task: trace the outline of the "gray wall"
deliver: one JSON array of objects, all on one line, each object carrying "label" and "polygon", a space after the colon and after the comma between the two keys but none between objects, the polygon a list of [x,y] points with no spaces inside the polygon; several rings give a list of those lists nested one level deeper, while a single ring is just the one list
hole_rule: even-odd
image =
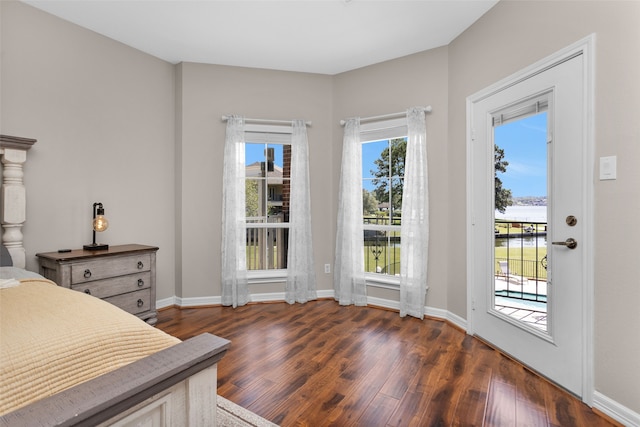
[{"label": "gray wall", "polygon": [[[239,114],[247,117],[291,120],[296,118],[313,121],[308,130],[312,220],[316,276],[318,289],[332,289],[331,275],[324,273],[323,264],[333,262],[335,209],[331,183],[335,175],[332,164],[333,147],[330,133],[332,104],[331,76],[189,63],[182,63],[180,69],[177,97],[181,106],[179,145],[181,169],[179,180],[179,190],[182,213],[178,234],[182,236],[182,257],[178,261],[182,269],[181,285],[183,298],[220,295],[221,215],[223,156],[226,124],[220,120],[222,115]],[[250,285],[250,293],[283,292],[283,284],[273,285]]]},{"label": "gray wall", "polygon": [[96,237],[99,242],[111,244],[139,243],[160,246],[157,256],[158,296],[165,297],[174,294],[174,261],[175,257],[174,220],[174,69],[172,65],[18,2],[2,2],[2,7],[1,133],[39,139],[29,152],[25,173],[27,189],[27,219],[24,231],[28,269],[38,271],[35,253],[67,248],[77,248],[92,241],[91,225],[92,203],[102,202],[111,227]]},{"label": "gray wall", "polygon": [[[112,227],[98,239],[111,244],[135,242],[158,245],[158,298],[219,296],[220,210],[224,125],[219,116],[236,113],[251,117],[313,120],[309,131],[314,243],[318,289],[332,289],[332,275],[324,275],[322,265],[333,262],[335,223],[342,141],[341,118],[398,112],[415,105],[432,104],[434,112],[427,116],[431,228],[428,305],[466,318],[465,228],[466,214],[465,97],[592,33],[597,33],[596,156],[618,155],[618,180],[595,183],[595,383],[597,391],[640,413],[640,285],[640,268],[635,249],[640,233],[633,220],[640,216],[640,199],[637,188],[640,181],[640,124],[638,120],[640,19],[640,2],[501,2],[448,46],[334,76],[283,72],[197,64],[172,65],[19,3],[0,2],[2,46],[1,83],[1,133],[39,139],[30,153],[25,178],[28,188],[28,219],[24,229],[29,269],[37,269],[34,253],[89,243],[91,203],[103,201]],[[282,285],[262,285],[250,288],[253,293],[282,291]],[[395,299],[396,293],[370,288],[370,295]]]}]

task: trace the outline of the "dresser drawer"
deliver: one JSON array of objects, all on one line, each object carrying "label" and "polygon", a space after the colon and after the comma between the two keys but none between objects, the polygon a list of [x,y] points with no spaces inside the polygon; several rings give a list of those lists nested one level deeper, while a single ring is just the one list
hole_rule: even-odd
[{"label": "dresser drawer", "polygon": [[124,310],[132,314],[136,314],[151,310],[151,293],[150,288],[129,293],[118,295],[106,298],[104,300],[119,307]]},{"label": "dresser drawer", "polygon": [[106,250],[94,251],[77,249],[66,252],[49,252],[36,254],[40,264],[40,271],[42,275],[52,280],[60,286],[89,294],[119,307],[153,325],[157,322],[156,301],[156,252],[159,247],[135,244],[111,246]]},{"label": "dresser drawer", "polygon": [[135,291],[149,288],[151,284],[151,273],[148,271],[145,272],[116,277],[108,279],[98,280],[72,285],[71,289],[89,294],[99,298],[104,298]]},{"label": "dresser drawer", "polygon": [[71,285],[113,277],[131,274],[150,270],[151,264],[151,258],[148,253],[131,256],[112,258],[105,258],[91,261],[76,263],[71,266]]}]

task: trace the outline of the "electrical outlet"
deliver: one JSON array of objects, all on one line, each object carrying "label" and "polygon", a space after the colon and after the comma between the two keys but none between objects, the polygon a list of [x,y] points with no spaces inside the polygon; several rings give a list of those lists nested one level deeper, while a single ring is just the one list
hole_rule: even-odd
[{"label": "electrical outlet", "polygon": [[324,270],[325,274],[329,274],[331,271],[330,264],[325,264],[324,266]]}]

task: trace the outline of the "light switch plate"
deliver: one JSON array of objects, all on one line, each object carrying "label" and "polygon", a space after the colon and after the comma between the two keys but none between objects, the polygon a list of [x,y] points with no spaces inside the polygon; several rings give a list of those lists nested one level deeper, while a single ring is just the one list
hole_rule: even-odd
[{"label": "light switch plate", "polygon": [[600,157],[600,180],[615,180],[617,177],[617,156],[610,156],[606,157]]}]

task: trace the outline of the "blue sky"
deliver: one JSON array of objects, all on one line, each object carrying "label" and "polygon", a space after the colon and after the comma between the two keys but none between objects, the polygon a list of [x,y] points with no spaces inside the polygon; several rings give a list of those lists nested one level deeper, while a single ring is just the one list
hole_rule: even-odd
[{"label": "blue sky", "polygon": [[[363,144],[362,149],[362,174],[363,178],[373,178],[371,171],[377,171],[378,167],[374,164],[375,160],[379,159],[383,150],[388,147],[388,140],[382,140]],[[363,188],[368,191],[373,191],[375,187],[370,179],[363,179]]]},{"label": "blue sky", "polygon": [[509,162],[506,173],[499,173],[498,177],[502,180],[503,188],[510,189],[514,197],[535,196],[547,196],[547,172],[546,168],[547,158],[547,113],[542,113],[496,127],[494,131],[495,143],[504,150],[504,159]]},{"label": "blue sky", "polygon": [[[505,151],[505,158],[509,163],[506,173],[500,173],[499,177],[503,183],[503,188],[511,189],[513,197],[536,196],[546,196],[547,192],[546,152],[547,114],[543,113],[501,125],[495,128],[495,143]],[[370,171],[378,169],[374,164],[388,143],[384,140],[363,144],[363,160],[362,165],[363,177],[372,177]],[[252,164],[257,161],[264,161],[264,144],[254,144],[246,143],[246,165]],[[275,147],[275,164],[282,167],[282,145],[272,143],[269,147]],[[373,184],[368,184],[365,179],[362,186],[371,192],[374,188]]]},{"label": "blue sky", "polygon": [[[245,165],[249,165],[254,163],[257,161],[265,161],[265,144],[245,143],[245,157],[246,161]],[[270,144],[266,146],[274,149],[274,163],[282,168],[283,165],[283,145],[279,144]]]},{"label": "blue sky", "polygon": [[[388,145],[388,140],[363,144],[363,177],[372,177],[371,170],[377,170],[377,166],[373,162],[378,159],[381,153]],[[245,152],[246,166],[256,162],[265,160],[265,153],[264,155],[265,144],[247,143],[245,146]],[[269,144],[268,147],[275,147],[275,164],[282,167],[283,163],[283,154],[282,145],[276,144]],[[372,184],[366,185],[366,180],[363,186],[371,192],[375,187]]]}]

